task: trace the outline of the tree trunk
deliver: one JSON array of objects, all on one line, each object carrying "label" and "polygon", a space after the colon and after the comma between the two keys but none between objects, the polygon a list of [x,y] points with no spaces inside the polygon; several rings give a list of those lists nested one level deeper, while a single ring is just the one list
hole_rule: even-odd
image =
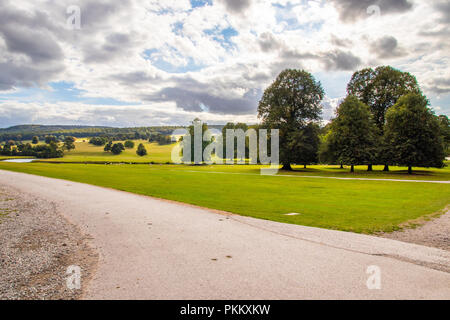
[{"label": "tree trunk", "polygon": [[351,172],[354,173],[355,172],[354,167],[354,165],[351,165]]},{"label": "tree trunk", "polygon": [[412,166],[409,166],[408,169],[408,174],[412,174]]},{"label": "tree trunk", "polygon": [[307,165],[305,163],[304,168],[305,169],[307,169]]},{"label": "tree trunk", "polygon": [[385,165],[384,169],[382,170],[385,172],[389,172],[390,170],[389,169],[389,165]]},{"label": "tree trunk", "polygon": [[290,163],[285,163],[284,165],[283,163],[282,170],[291,171],[292,171],[292,167],[291,167]]},{"label": "tree trunk", "polygon": [[340,164],[340,169],[344,169],[343,163]]},{"label": "tree trunk", "polygon": [[371,164],[368,165],[368,170],[366,171],[371,172],[373,171],[373,165]]}]

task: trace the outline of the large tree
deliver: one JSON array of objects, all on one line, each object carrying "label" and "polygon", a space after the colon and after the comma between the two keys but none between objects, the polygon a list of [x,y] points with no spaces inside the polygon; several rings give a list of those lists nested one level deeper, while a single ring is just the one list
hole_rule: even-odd
[{"label": "large tree", "polygon": [[421,94],[416,94],[412,93],[400,98],[399,101],[386,113],[385,140],[390,148],[390,155],[392,162],[398,165],[407,166],[410,174],[412,173],[412,167],[436,167],[440,168],[444,165],[443,161],[445,158],[443,147],[442,137],[438,119],[428,107],[429,102],[426,97]]},{"label": "large tree", "polygon": [[[396,103],[400,97],[408,93],[421,93],[418,83],[415,77],[409,73],[400,71],[389,66],[381,66],[374,69],[368,68],[355,72],[347,86],[347,91],[348,95],[352,95],[357,97],[361,101],[370,107],[375,123],[378,128],[381,137],[384,129],[386,111]],[[381,144],[378,150],[378,162],[384,164],[389,160],[384,157],[386,147]],[[372,171],[372,165],[369,163],[369,171]],[[386,164],[385,171],[390,170]]]},{"label": "large tree", "polygon": [[351,166],[351,172],[354,172],[354,165],[368,164],[372,162],[376,146],[377,136],[377,130],[368,106],[363,103],[353,96],[348,96],[340,105],[336,112],[336,118],[332,120],[329,134],[327,136],[327,144],[332,152],[332,157],[344,164]]},{"label": "large tree", "polygon": [[258,108],[258,117],[262,119],[263,127],[270,129],[279,129],[280,145],[280,156],[279,158],[284,170],[291,170],[291,164],[301,162],[301,150],[295,142],[298,132],[302,130],[311,122],[320,120],[321,113],[322,109],[321,102],[324,96],[324,91],[320,83],[316,81],[309,72],[302,70],[288,69],[281,72],[274,82],[266,89],[260,102]]}]

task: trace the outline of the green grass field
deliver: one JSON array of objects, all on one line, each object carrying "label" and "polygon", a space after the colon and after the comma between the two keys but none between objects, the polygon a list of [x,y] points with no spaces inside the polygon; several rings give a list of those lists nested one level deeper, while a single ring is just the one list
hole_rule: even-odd
[{"label": "green grass field", "polygon": [[[104,146],[95,146],[88,143],[89,139],[78,139],[75,143],[76,149],[69,152],[65,152],[64,158],[46,160],[44,161],[61,162],[122,162],[145,163],[153,162],[158,163],[165,163],[171,161],[171,155],[172,145],[165,145],[161,146],[156,143],[151,143],[144,140],[135,140],[135,147],[132,149],[127,149],[119,155],[115,155],[109,152],[104,152]],[[146,148],[148,153],[147,156],[140,157],[136,154],[137,146],[142,142]],[[124,143],[124,141],[115,141],[114,143],[120,142]]]},{"label": "green grass field", "polygon": [[[198,166],[154,165],[118,165],[29,163],[25,164],[0,162],[0,169],[4,169],[81,182],[192,204],[258,218],[317,227],[365,233],[396,230],[405,223],[437,213],[449,204],[450,196],[450,185],[446,184],[380,181],[341,180],[285,176],[260,176],[258,166]],[[367,174],[357,172],[352,175],[346,171],[330,167],[314,167],[305,172],[295,172],[290,175],[329,175],[347,177],[361,177]],[[437,171],[429,169],[421,172],[421,178],[431,179],[448,180],[448,170]],[[403,177],[401,168],[390,174],[396,178]],[[297,216],[286,216],[287,213],[301,213]]]}]

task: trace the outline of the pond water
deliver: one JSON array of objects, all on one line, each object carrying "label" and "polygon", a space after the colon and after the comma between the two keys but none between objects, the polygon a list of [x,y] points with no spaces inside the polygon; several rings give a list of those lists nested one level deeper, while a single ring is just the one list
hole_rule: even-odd
[{"label": "pond water", "polygon": [[3,162],[7,162],[22,163],[29,163],[37,159],[6,159],[8,160],[3,160]]}]

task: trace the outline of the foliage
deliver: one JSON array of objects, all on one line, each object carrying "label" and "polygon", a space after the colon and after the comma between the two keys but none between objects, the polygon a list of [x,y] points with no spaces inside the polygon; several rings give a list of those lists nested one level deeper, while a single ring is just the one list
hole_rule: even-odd
[{"label": "foliage", "polygon": [[386,111],[396,103],[400,97],[410,92],[420,93],[420,89],[417,81],[415,77],[409,73],[400,71],[389,66],[380,66],[374,70],[370,68],[365,69],[355,72],[347,86],[347,93],[356,97],[361,101],[370,107],[375,123],[382,134],[385,121],[385,117]]},{"label": "foliage", "polygon": [[32,144],[38,144],[39,143],[39,139],[38,136],[33,136],[32,140]]},{"label": "foliage", "polygon": [[438,118],[442,137],[444,145],[444,149],[446,153],[446,155],[450,155],[450,123],[448,117],[445,115],[440,115]]},{"label": "foliage", "polygon": [[262,119],[263,127],[270,129],[280,129],[280,163],[282,163],[284,169],[290,169],[290,164],[301,161],[301,154],[295,143],[295,137],[298,132],[302,130],[311,122],[320,120],[320,116],[322,108],[321,103],[324,96],[324,91],[320,83],[315,81],[314,77],[309,73],[303,70],[287,69],[280,73],[276,79],[265,91],[258,107],[258,117]]},{"label": "foliage", "polygon": [[354,169],[354,165],[367,164],[372,163],[376,148],[377,136],[377,131],[368,106],[361,102],[355,96],[348,96],[341,104],[336,111],[337,117],[332,121],[329,135],[327,137],[328,155],[331,159],[335,159],[344,164],[352,166],[352,173]]},{"label": "foliage", "polygon": [[65,137],[64,141],[63,148],[68,151],[75,149],[75,142],[77,140],[73,137],[67,136],[69,137]]},{"label": "foliage", "polygon": [[160,145],[167,145],[172,144],[172,140],[170,135],[156,134],[150,135],[149,142],[155,142],[159,144]]},{"label": "foliage", "polygon": [[46,144],[50,144],[52,142],[57,142],[57,138],[56,137],[52,135],[47,135],[49,136],[45,136],[45,142]]},{"label": "foliage", "polygon": [[118,155],[124,151],[125,149],[124,145],[121,143],[117,143],[113,145],[112,144],[111,151],[114,155]]},{"label": "foliage", "polygon": [[135,145],[133,141],[129,140],[127,140],[126,142],[125,140],[124,147],[130,149],[134,148]]},{"label": "foliage", "polygon": [[89,140],[89,143],[94,145],[97,146],[103,146],[108,142],[108,138],[104,137],[94,137]]},{"label": "foliage", "polygon": [[112,141],[110,141],[105,145],[104,150],[106,152],[112,151],[111,150],[113,145]]},{"label": "foliage", "polygon": [[0,151],[0,154],[6,156],[27,156],[39,158],[60,158],[64,155],[62,150],[58,148],[57,143],[52,141],[48,144],[37,145],[33,146],[29,143],[25,144],[18,144],[16,147],[8,143],[3,146]]},{"label": "foliage", "polygon": [[385,140],[390,149],[390,154],[393,163],[400,165],[408,166],[410,174],[413,166],[418,167],[435,167],[440,168],[444,165],[443,161],[445,158],[442,137],[438,119],[428,107],[428,101],[426,97],[420,94],[416,94],[412,93],[400,98],[396,105],[391,108],[386,115],[387,121],[385,129]]},{"label": "foliage", "polygon": [[147,151],[145,147],[142,143],[140,143],[137,148],[136,153],[137,155],[142,157],[143,156],[147,155]]}]

